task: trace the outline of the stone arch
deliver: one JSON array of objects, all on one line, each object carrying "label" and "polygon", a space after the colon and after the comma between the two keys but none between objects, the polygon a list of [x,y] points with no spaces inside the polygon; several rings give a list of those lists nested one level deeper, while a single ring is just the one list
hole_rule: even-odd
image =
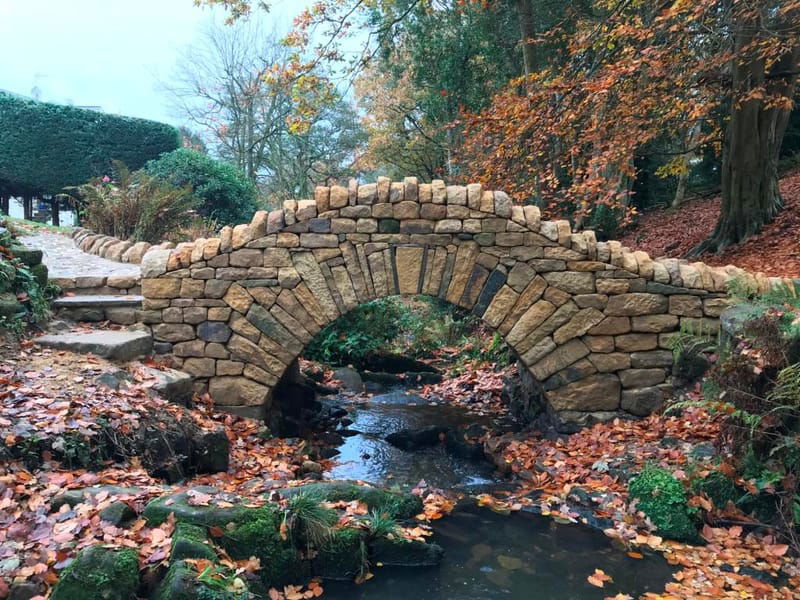
[{"label": "stone arch", "polygon": [[504,192],[483,190],[480,184],[447,187],[440,181],[420,185],[414,177],[396,183],[380,177],[375,184],[317,187],[314,200],[286,201],[282,209],[257,212],[251,223],[222,229],[220,237],[147,252],[142,262],[143,321],[151,327],[160,351],[171,353],[223,409],[258,417],[269,408],[271,391],[287,368],[320,329],[365,301],[397,294],[435,296],[474,312],[501,333],[542,388],[551,413],[564,429],[621,415],[641,416],[657,408],[670,384],[671,353],[667,349],[667,338],[687,320],[707,320],[712,327],[724,306],[725,280],[745,273],[734,267],[717,268],[673,259],[652,260],[645,252],[630,252],[618,242],[598,242],[592,231],[573,233],[567,221],[542,221],[538,207],[514,205]]}]

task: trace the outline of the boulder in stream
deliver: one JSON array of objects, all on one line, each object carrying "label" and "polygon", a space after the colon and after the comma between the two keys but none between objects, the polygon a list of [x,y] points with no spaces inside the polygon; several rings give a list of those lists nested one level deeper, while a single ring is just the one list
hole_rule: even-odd
[{"label": "boulder in stream", "polygon": [[446,435],[450,428],[446,426],[436,425],[432,425],[423,428],[415,429],[405,429],[389,434],[385,439],[389,444],[406,451],[414,451],[422,448],[434,446],[444,441]]}]

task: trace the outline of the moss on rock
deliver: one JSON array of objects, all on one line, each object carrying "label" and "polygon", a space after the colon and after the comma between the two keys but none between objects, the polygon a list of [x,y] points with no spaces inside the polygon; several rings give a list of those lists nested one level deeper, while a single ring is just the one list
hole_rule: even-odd
[{"label": "moss on rock", "polygon": [[638,501],[637,507],[650,519],[661,535],[675,540],[694,543],[699,543],[700,539],[687,502],[686,493],[681,483],[666,470],[655,467],[646,467],[638,476],[631,480],[628,491],[631,498]]},{"label": "moss on rock", "polygon": [[315,574],[327,579],[346,580],[355,578],[364,567],[367,559],[367,553],[364,541],[364,535],[361,530],[350,528],[333,530],[331,535],[319,549],[313,564]]},{"label": "moss on rock", "polygon": [[199,580],[197,572],[189,567],[184,561],[174,561],[157,590],[154,597],[155,600],[246,600],[249,594],[245,591],[240,593],[210,587]]},{"label": "moss on rock", "polygon": [[371,542],[371,551],[374,562],[381,563],[386,566],[400,566],[411,567],[434,566],[440,563],[444,554],[443,548],[437,544],[417,541],[410,541],[395,536],[391,537],[380,537]]},{"label": "moss on rock", "polygon": [[246,559],[254,556],[259,558],[262,567],[260,573],[265,586],[277,586],[305,581],[311,574],[309,561],[305,561],[289,539],[282,539],[280,532],[283,514],[279,507],[272,504],[255,509],[251,509],[242,515],[236,526],[221,538],[221,543],[231,557],[238,560]]},{"label": "moss on rock", "polygon": [[733,481],[722,473],[718,471],[714,471],[704,478],[696,480],[691,487],[695,493],[704,493],[707,497],[711,499],[715,506],[719,508],[724,508],[729,501],[735,504],[744,495],[743,491],[736,487]]},{"label": "moss on rock", "polygon": [[139,583],[139,566],[137,552],[128,548],[119,550],[111,549],[96,545],[84,549],[66,569],[62,572],[51,596],[52,600],[84,600],[90,598],[98,600],[129,600],[136,597],[136,593]]},{"label": "moss on rock", "polygon": [[360,501],[365,503],[370,511],[383,513],[392,518],[400,520],[411,518],[423,511],[422,501],[418,496],[406,492],[382,489],[370,486],[360,485],[351,482],[343,481],[341,482],[329,482],[310,484],[281,490],[282,495],[289,496],[303,492],[312,493],[329,502],[346,501]]},{"label": "moss on rock", "polygon": [[238,498],[225,496],[225,499],[234,506],[221,507],[211,503],[207,505],[194,505],[189,503],[192,492],[214,496],[220,494],[216,488],[205,486],[199,486],[189,491],[166,495],[154,499],[147,504],[142,514],[150,526],[156,526],[165,522],[171,513],[175,515],[176,521],[208,526],[223,526],[229,523],[241,521],[251,509],[242,506]]},{"label": "moss on rock", "polygon": [[183,522],[185,523],[178,523],[172,537],[171,557],[172,561],[190,558],[193,559],[206,559],[214,561],[217,557],[215,550],[208,542],[206,531],[203,527]]}]

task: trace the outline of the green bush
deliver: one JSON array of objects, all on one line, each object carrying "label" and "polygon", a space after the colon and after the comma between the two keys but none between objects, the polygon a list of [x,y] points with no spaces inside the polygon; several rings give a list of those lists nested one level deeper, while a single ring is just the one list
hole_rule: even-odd
[{"label": "green bush", "polygon": [[0,93],[0,179],[4,188],[19,194],[25,193],[60,194],[66,187],[79,185],[94,177],[109,174],[114,160],[123,162],[133,169],[141,168],[147,161],[178,147],[180,139],[177,130],[171,126],[157,122],[108,114],[67,106],[38,102]]},{"label": "green bush", "polygon": [[189,219],[192,209],[198,204],[189,187],[177,188],[141,171],[131,172],[123,164],[114,162],[114,180],[107,177],[93,179],[88,183],[73,189],[78,193],[76,202],[84,225],[93,231],[126,240],[160,243],[170,232],[179,228]]},{"label": "green bush", "polygon": [[416,358],[430,358],[434,352],[448,346],[458,347],[460,360],[483,360],[504,365],[510,364],[510,353],[500,334],[489,335],[483,322],[474,315],[435,298],[421,296],[413,299],[394,297],[375,300],[360,306],[328,326],[315,337],[307,348],[305,356],[309,359],[336,365],[351,364],[359,368],[367,356],[376,353],[397,353]]},{"label": "green bush", "polygon": [[398,298],[386,298],[376,300],[363,304],[335,321],[320,332],[307,347],[305,355],[309,359],[332,364],[344,365],[349,364],[360,365],[366,356],[390,345],[399,337],[408,314]]},{"label": "green bush", "polygon": [[695,542],[699,541],[697,530],[692,518],[685,490],[682,484],[666,470],[656,467],[648,466],[635,478],[630,482],[628,491],[631,499],[636,499],[638,509],[642,511],[656,527],[658,532],[665,537],[679,541],[690,542]]},{"label": "green bush", "polygon": [[220,224],[235,224],[249,222],[257,208],[256,200],[257,192],[255,185],[239,170],[233,165],[213,159],[195,150],[188,148],[179,148],[147,163],[145,169],[147,173],[177,187],[191,186],[194,196],[198,201],[198,211],[204,218],[217,220]]}]

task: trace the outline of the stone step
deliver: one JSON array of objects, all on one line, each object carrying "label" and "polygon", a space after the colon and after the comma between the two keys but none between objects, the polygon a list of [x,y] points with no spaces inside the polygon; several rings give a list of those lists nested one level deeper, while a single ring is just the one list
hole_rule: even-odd
[{"label": "stone step", "polygon": [[67,333],[41,336],[35,340],[40,346],[86,354],[93,354],[100,357],[118,360],[128,360],[152,353],[153,343],[150,333],[140,331],[109,331],[99,330],[82,333]]},{"label": "stone step", "polygon": [[85,322],[93,322],[110,321],[116,324],[130,325],[136,322],[136,311],[141,310],[142,304],[142,296],[136,295],[82,295],[80,296],[67,296],[56,299],[53,303],[53,308],[59,317]]},{"label": "stone step", "polygon": [[57,309],[66,308],[128,307],[133,308],[141,308],[143,297],[140,295],[82,295],[78,296],[66,296],[58,298],[53,302],[53,307]]}]

